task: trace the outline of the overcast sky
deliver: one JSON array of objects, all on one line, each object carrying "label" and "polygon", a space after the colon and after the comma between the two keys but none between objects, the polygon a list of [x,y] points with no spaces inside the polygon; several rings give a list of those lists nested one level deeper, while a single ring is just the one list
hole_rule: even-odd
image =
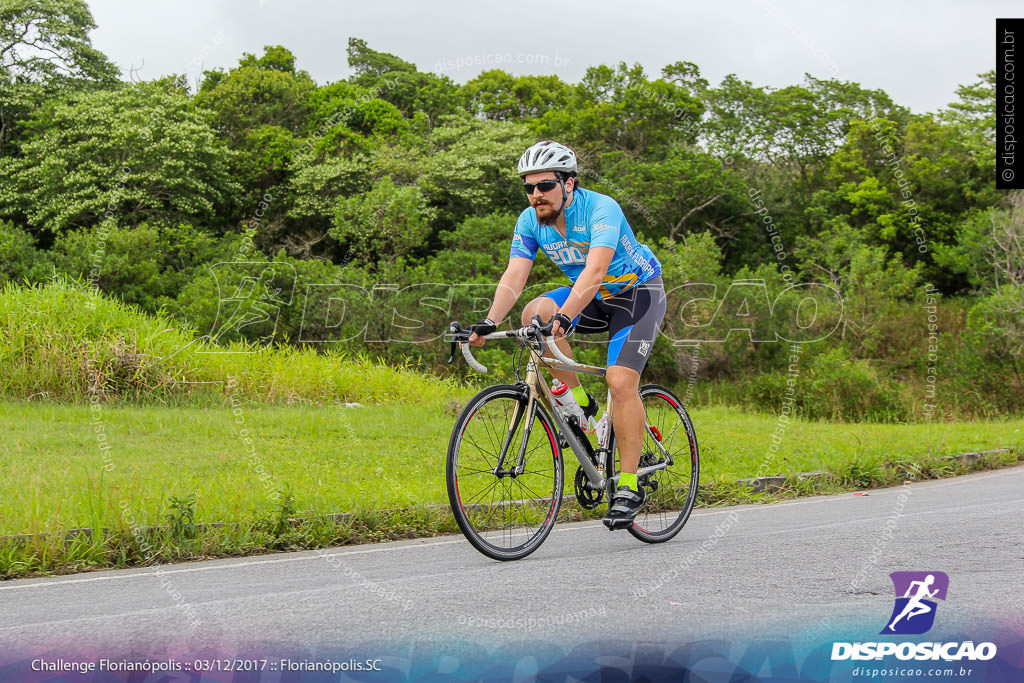
[{"label": "overcast sky", "polygon": [[1000,0],[845,0],[838,2],[799,0],[746,0],[739,2],[648,0],[572,0],[568,2],[469,2],[453,0],[414,0],[314,2],[310,0],[181,0],[159,2],[132,0],[88,0],[99,28],[92,34],[94,45],[116,62],[126,76],[133,70],[136,78],[149,79],[172,73],[186,73],[193,84],[203,69],[234,66],[243,52],[260,54],[264,45],[281,44],[296,54],[297,64],[321,84],[349,76],[345,52],[348,36],[363,38],[375,50],[393,53],[427,71],[445,74],[462,83],[487,68],[502,68],[514,74],[555,74],[575,83],[590,65],[640,62],[654,76],[665,65],[680,60],[695,62],[713,85],[731,72],[758,85],[780,87],[800,82],[806,71],[819,78],[834,77],[885,90],[897,102],[917,112],[934,111],[954,100],[956,85],[977,81],[976,74],[994,67],[994,18],[1024,15],[1023,3]]}]

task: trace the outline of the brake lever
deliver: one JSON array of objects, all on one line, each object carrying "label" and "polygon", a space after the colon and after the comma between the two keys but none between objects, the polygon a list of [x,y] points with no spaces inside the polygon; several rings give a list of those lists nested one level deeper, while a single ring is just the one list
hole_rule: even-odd
[{"label": "brake lever", "polygon": [[450,322],[449,331],[452,336],[450,351],[450,355],[447,363],[450,364],[454,363],[455,356],[458,346],[460,333],[464,333],[460,324],[456,321]]},{"label": "brake lever", "polygon": [[544,325],[539,314],[532,317],[532,328],[533,338],[537,343],[539,347],[538,352],[541,357],[545,356],[547,351],[547,346],[546,337],[550,336],[552,324]]},{"label": "brake lever", "polygon": [[551,336],[553,325],[553,319],[547,323],[542,322],[540,315],[533,315],[532,321],[538,333],[542,336]]}]

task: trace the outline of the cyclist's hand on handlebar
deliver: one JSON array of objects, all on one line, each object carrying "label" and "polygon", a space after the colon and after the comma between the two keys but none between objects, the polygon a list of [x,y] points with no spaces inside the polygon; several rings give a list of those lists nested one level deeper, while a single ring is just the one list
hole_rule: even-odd
[{"label": "cyclist's hand on handlebar", "polygon": [[469,339],[469,345],[477,347],[482,347],[486,342],[484,336],[493,333],[498,326],[488,318],[485,319],[477,323],[470,325],[469,329],[472,333]]},{"label": "cyclist's hand on handlebar", "polygon": [[555,337],[556,339],[571,335],[575,327],[567,316],[561,313],[556,313],[547,324],[546,323],[542,332],[547,335]]}]

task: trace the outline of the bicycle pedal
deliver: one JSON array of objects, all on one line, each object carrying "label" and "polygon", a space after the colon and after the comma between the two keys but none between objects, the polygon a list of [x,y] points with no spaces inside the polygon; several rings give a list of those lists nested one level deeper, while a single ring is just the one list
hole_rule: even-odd
[{"label": "bicycle pedal", "polygon": [[633,525],[633,520],[611,520],[603,519],[602,522],[610,531],[625,529]]}]

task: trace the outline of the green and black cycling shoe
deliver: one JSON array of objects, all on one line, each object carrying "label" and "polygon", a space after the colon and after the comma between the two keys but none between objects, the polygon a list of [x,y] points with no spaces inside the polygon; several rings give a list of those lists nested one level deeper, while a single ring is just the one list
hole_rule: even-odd
[{"label": "green and black cycling shoe", "polygon": [[611,530],[622,529],[630,526],[646,501],[646,493],[641,486],[639,491],[635,491],[627,486],[619,486],[611,501],[609,512],[601,521]]},{"label": "green and black cycling shoe", "polygon": [[589,392],[585,392],[589,403],[585,406],[581,406],[585,418],[585,422],[597,415],[599,408],[597,401]]}]

